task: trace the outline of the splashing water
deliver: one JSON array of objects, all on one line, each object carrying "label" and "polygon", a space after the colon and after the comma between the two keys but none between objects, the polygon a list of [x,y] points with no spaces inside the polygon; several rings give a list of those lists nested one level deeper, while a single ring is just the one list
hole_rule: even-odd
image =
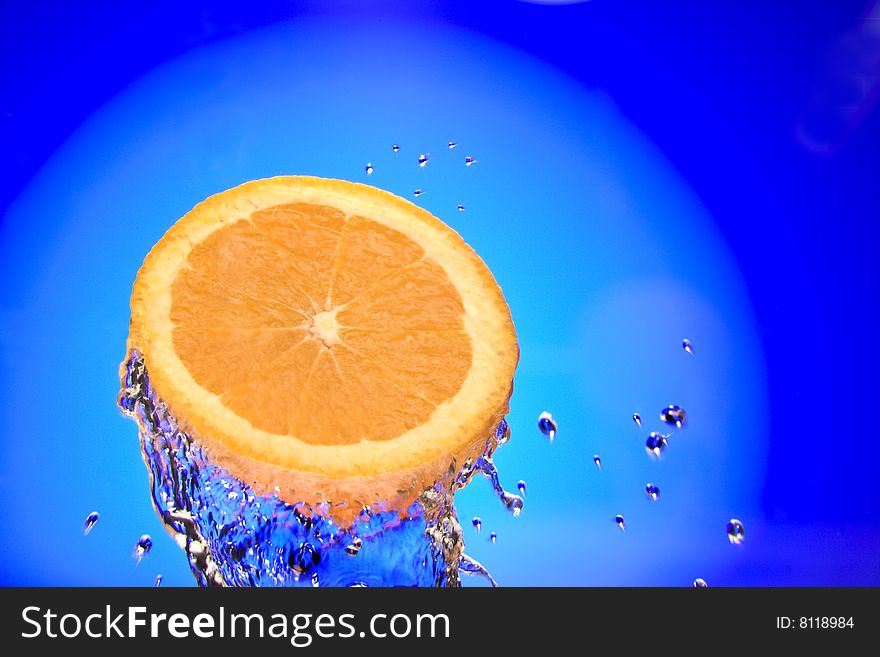
[{"label": "splashing water", "polygon": [[83,535],[88,535],[92,530],[100,518],[100,514],[96,511],[92,511],[94,512],[89,513],[84,522],[83,527]]},{"label": "splashing water", "polygon": [[[257,491],[211,461],[207,454],[182,428],[151,388],[149,374],[140,353],[133,350],[121,368],[121,392],[117,400],[122,411],[136,420],[144,459],[150,473],[152,500],[158,514],[185,553],[198,584],[205,586],[460,586],[460,574],[481,576],[493,587],[496,583],[483,566],[464,554],[464,541],[454,505],[454,493],[468,484],[476,473],[484,474],[498,497],[515,516],[523,509],[523,499],[502,489],[492,457],[497,446],[510,439],[510,427],[503,419],[488,438],[483,453],[457,467],[453,462],[447,475],[420,494],[405,512],[387,509],[380,503],[362,508],[352,527],[344,528],[333,522],[330,504],[312,506],[280,500],[277,491]],[[152,540],[144,535],[136,547],[135,555],[140,560],[152,548]],[[479,518],[474,518],[474,527],[479,531]]]},{"label": "splashing water", "polygon": [[693,582],[693,587],[698,588],[704,588],[709,587],[707,583],[704,579],[700,578],[696,578]]}]

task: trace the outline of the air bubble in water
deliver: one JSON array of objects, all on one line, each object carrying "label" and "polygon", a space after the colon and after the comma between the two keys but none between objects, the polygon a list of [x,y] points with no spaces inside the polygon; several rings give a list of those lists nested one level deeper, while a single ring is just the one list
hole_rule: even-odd
[{"label": "air bubble in water", "polygon": [[526,483],[524,480],[520,480],[517,485],[518,490],[520,494],[520,495],[525,496],[526,494]]},{"label": "air bubble in water", "polygon": [[694,352],[692,343],[689,339],[685,338],[682,342],[682,346],[685,351],[693,356]]},{"label": "air bubble in water", "polygon": [[636,425],[640,428],[642,427],[642,423],[640,414],[638,413],[633,413],[632,418]]},{"label": "air bubble in water", "polygon": [[158,588],[160,587],[163,580],[163,576],[160,574],[156,576],[154,587]]},{"label": "air bubble in water", "polygon": [[602,463],[601,459],[599,455],[593,455],[593,461],[597,469],[600,470],[602,469]]},{"label": "air bubble in water", "polygon": [[693,586],[696,588],[702,588],[709,587],[707,583],[704,579],[700,578],[696,578],[693,582]]},{"label": "air bubble in water", "polygon": [[425,193],[420,187],[419,189],[415,189],[413,193],[414,197],[418,197]]},{"label": "air bubble in water", "polygon": [[465,159],[465,165],[467,166],[471,166],[476,163],[476,161],[473,157],[469,156],[468,155]]},{"label": "air bubble in water", "polygon": [[624,532],[626,531],[625,522],[625,520],[623,516],[619,514],[615,516],[614,520],[618,527]]},{"label": "air bubble in water", "polygon": [[475,516],[472,520],[472,526],[474,527],[475,531],[479,533],[482,527],[482,522],[480,518]]},{"label": "air bubble in water", "polygon": [[362,539],[358,537],[353,537],[351,542],[345,549],[346,554],[350,556],[356,556],[362,548]]},{"label": "air bubble in water", "polygon": [[458,204],[457,207],[457,211],[460,212],[464,212],[465,210],[465,206],[462,204]]},{"label": "air bubble in water", "polygon": [[367,163],[365,167],[365,171],[367,175],[371,175],[373,173],[374,169],[373,165],[371,163]]},{"label": "air bubble in water", "polygon": [[95,525],[100,519],[100,514],[96,511],[92,511],[94,512],[89,513],[83,524],[83,534],[87,535],[91,532]]},{"label": "air bubble in water", "polygon": [[668,446],[668,442],[666,436],[657,432],[651,432],[646,441],[646,450],[650,456],[659,459]]},{"label": "air bubble in water", "polygon": [[541,432],[549,437],[551,442],[552,442],[556,434],[558,427],[550,412],[544,411],[539,415],[538,422],[538,427]]},{"label": "air bubble in water", "polygon": [[398,144],[393,144],[392,149],[393,152],[395,153],[399,152],[400,148]]},{"label": "air bubble in water", "polygon": [[673,424],[680,429],[686,421],[687,417],[687,414],[684,409],[676,405],[669,405],[660,412],[660,419],[667,424]]},{"label": "air bubble in water", "polygon": [[453,141],[449,141],[448,144],[448,148],[450,149],[454,149],[457,145],[457,143]]},{"label": "air bubble in water", "polygon": [[660,496],[660,491],[659,487],[651,483],[648,483],[645,488],[645,492],[647,497],[652,501],[657,501]]},{"label": "air bubble in water", "polygon": [[742,543],[745,537],[745,532],[743,523],[737,519],[730,519],[727,525],[727,535],[730,543],[738,545]]},{"label": "air bubble in water", "polygon": [[497,539],[497,535],[495,532],[491,532],[493,533],[490,533],[490,541],[494,544],[496,543]]},{"label": "air bubble in water", "polygon": [[153,542],[150,536],[145,534],[140,537],[136,542],[133,555],[137,560],[138,564],[145,556],[149,554],[153,546]]},{"label": "air bubble in water", "polygon": [[420,154],[418,158],[418,163],[419,167],[424,167],[428,162],[430,158],[430,156],[426,154]]}]

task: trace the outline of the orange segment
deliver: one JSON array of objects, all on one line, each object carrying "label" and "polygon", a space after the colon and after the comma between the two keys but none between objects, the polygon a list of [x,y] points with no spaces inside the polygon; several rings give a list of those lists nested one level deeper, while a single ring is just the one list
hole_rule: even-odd
[{"label": "orange segment", "polygon": [[288,502],[328,500],[358,509],[361,504],[384,501],[402,508],[456,464],[477,454],[506,411],[519,351],[508,307],[489,270],[457,234],[427,212],[400,198],[364,185],[307,177],[281,177],[252,182],[209,198],[178,221],[149,253],[134,285],[129,346],[142,352],[154,388],[181,424],[231,473],[259,488],[279,488]]}]

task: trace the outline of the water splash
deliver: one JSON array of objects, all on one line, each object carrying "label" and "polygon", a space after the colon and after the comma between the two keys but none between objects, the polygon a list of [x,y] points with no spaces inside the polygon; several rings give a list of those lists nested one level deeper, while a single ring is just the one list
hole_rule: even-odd
[{"label": "water splash", "polygon": [[83,524],[83,535],[86,536],[90,533],[100,518],[100,514],[96,511],[92,511],[94,512],[89,513],[85,520]]},{"label": "water splash", "polygon": [[700,578],[696,578],[693,582],[693,586],[696,588],[704,588],[709,587],[707,583],[704,579]]},{"label": "water splash", "polygon": [[498,445],[510,439],[510,427],[503,419],[488,438],[483,453],[456,468],[454,463],[445,477],[421,493],[405,512],[392,511],[377,503],[361,509],[352,527],[344,528],[333,522],[330,505],[292,504],[279,498],[278,491],[258,492],[212,461],[203,448],[182,429],[163,401],[154,394],[145,364],[138,351],[132,351],[120,370],[122,390],[117,401],[123,412],[137,421],[143,457],[150,473],[152,498],[157,513],[185,553],[197,582],[203,586],[346,586],[356,583],[366,586],[460,586],[460,574],[489,576],[483,567],[464,555],[464,542],[454,505],[454,494],[481,472],[489,479],[502,502],[516,516],[522,509],[522,498],[508,493],[501,486],[491,457]]}]

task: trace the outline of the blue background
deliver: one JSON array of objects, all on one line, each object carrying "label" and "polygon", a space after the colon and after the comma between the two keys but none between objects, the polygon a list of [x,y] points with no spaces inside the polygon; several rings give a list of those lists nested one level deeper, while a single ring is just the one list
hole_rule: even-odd
[{"label": "blue background", "polygon": [[[878,78],[877,49],[859,33],[864,3],[743,3],[716,9],[703,4],[596,1],[564,5],[517,2],[360,2],[157,3],[124,10],[112,3],[3,5],[0,23],[0,167],[0,415],[4,420],[0,456],[0,583],[11,585],[150,585],[160,572],[166,585],[193,585],[184,559],[153,513],[134,428],[113,406],[127,331],[129,289],[144,255],[171,223],[204,197],[248,179],[284,173],[314,174],[367,182],[410,197],[417,186],[427,190],[417,201],[458,230],[492,268],[510,304],[523,352],[509,414],[514,437],[496,456],[504,485],[528,482],[525,511],[512,519],[479,480],[457,497],[469,552],[507,585],[683,585],[701,576],[711,585],[879,585],[880,518],[876,510],[877,313],[880,120],[869,99]],[[644,438],[668,402],[689,410],[689,426],[671,437],[668,455],[657,464],[644,455]],[[534,427],[541,410],[552,411],[561,428],[552,446]],[[130,552],[141,533],[153,534],[154,552],[137,567]],[[724,527],[731,516],[746,523],[746,543],[729,545]],[[92,509],[103,515],[92,534],[83,538],[80,524]],[[642,492],[648,480],[661,486],[661,500],[652,504]],[[612,522],[617,512],[628,518],[625,535]],[[484,520],[482,535],[466,523],[475,514]],[[694,340],[694,357],[680,350],[684,336]],[[433,156],[424,170],[415,165],[421,151]],[[629,419],[636,410],[646,419],[641,431]],[[604,459],[601,473],[591,465],[594,452]]]}]

